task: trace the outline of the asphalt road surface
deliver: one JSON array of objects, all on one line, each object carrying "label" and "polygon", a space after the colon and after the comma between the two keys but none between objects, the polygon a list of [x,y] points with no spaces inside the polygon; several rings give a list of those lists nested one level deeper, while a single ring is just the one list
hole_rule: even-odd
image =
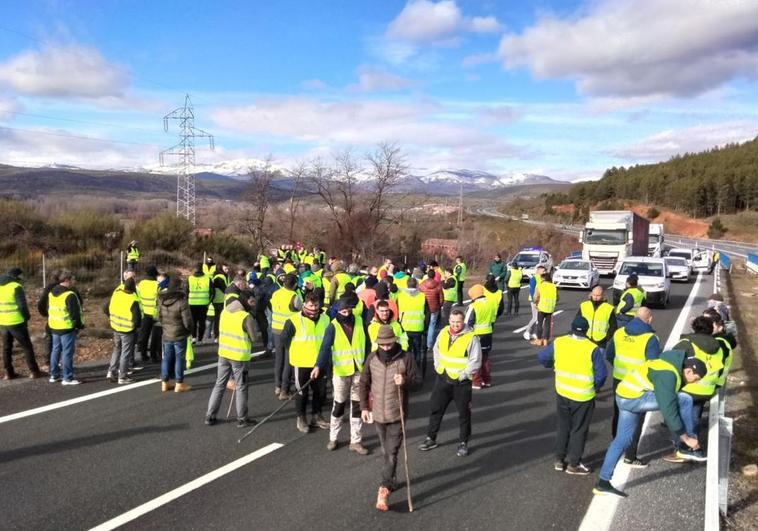
[{"label": "asphalt road surface", "polygon": [[[393,493],[388,514],[374,510],[382,454],[372,426],[364,426],[364,442],[373,452],[367,457],[347,451],[347,425],[338,451],[326,452],[327,431],[296,432],[294,405],[290,405],[239,445],[236,441],[242,434],[233,419],[209,428],[202,423],[215,373],[213,352],[201,353],[195,365],[202,368],[185,379],[194,389],[184,394],[161,393],[159,383],[118,387],[105,382],[103,367],[77,371],[84,384],[70,388],[44,381],[15,381],[0,387],[0,487],[3,508],[0,525],[4,529],[90,529],[103,524],[102,530],[123,526],[130,529],[379,529],[391,526],[401,529],[437,528],[442,529],[578,529],[590,505],[595,474],[583,478],[552,470],[555,411],[553,373],[537,364],[537,350],[513,330],[523,327],[529,319],[526,290],[522,290],[522,313],[516,318],[497,322],[493,354],[493,388],[474,392],[472,433],[469,458],[457,458],[457,416],[452,403],[438,436],[439,448],[425,453],[416,449],[425,436],[432,377],[430,369],[423,389],[412,396],[407,426],[414,513],[408,513],[405,488]],[[280,405],[273,393],[271,359],[257,359],[251,366],[250,415],[260,419]],[[605,386],[597,405],[584,461],[598,469],[610,439],[611,398]],[[669,309],[655,310],[654,326],[665,343],[695,284],[673,284]],[[585,291],[561,290],[555,325],[558,334],[566,333]],[[630,482],[631,500],[656,491],[655,481]],[[710,290],[710,276],[697,286],[695,301],[702,303]],[[153,366],[138,374],[141,381],[156,377],[159,370]],[[222,404],[223,417],[231,395],[229,391]],[[91,397],[95,393],[116,389],[120,392]],[[67,405],[60,402],[79,397],[83,401]],[[57,404],[57,409],[29,411]],[[613,511],[604,516],[610,526]],[[404,478],[401,465],[397,477]],[[663,467],[657,475],[668,475]]]}]

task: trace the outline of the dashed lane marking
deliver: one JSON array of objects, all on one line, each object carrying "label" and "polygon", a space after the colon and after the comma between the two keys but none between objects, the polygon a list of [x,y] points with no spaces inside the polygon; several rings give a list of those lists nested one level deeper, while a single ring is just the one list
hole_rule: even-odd
[{"label": "dashed lane marking", "polygon": [[[527,329],[528,325],[527,325],[520,328],[514,330],[513,333],[516,334],[524,332]],[[564,312],[564,310],[558,310],[553,313],[553,317],[554,317]]]}]

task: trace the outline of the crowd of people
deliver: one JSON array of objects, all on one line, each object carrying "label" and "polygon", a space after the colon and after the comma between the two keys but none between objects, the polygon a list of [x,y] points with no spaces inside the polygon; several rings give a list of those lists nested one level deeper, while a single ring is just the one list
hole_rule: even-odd
[{"label": "crowd of people", "polygon": [[[455,402],[459,427],[457,455],[465,458],[470,452],[472,393],[492,386],[493,326],[500,317],[518,316],[525,272],[496,255],[483,282],[465,288],[467,267],[460,255],[448,269],[433,261],[409,267],[387,258],[381,265],[364,267],[332,257],[319,248],[306,249],[299,245],[283,245],[274,252],[260,255],[248,272],[206,259],[186,277],[147,266],[137,282],[139,253],[133,241],[129,251],[130,264],[103,307],[113,333],[113,351],[105,379],[121,386],[134,382],[133,375],[148,363],[161,363],[161,391],[187,392],[192,388],[183,379],[198,344],[218,344],[217,376],[206,408],[205,425],[216,425],[225,389],[233,389],[237,427],[255,426],[256,420],[248,416],[249,363],[256,353],[273,356],[273,392],[280,401],[295,400],[297,431],[328,430],[327,451],[337,451],[346,415],[349,426],[348,450],[364,456],[371,452],[362,442],[364,424],[374,424],[385,457],[375,508],[387,511],[390,493],[398,487],[396,472],[411,392],[421,387],[429,364],[434,373],[426,435],[418,450],[429,451],[437,447],[437,434],[449,404]],[[703,404],[724,384],[737,341],[725,328],[726,307],[718,296],[672,349],[664,352],[652,326],[653,315],[633,274],[615,307],[606,301],[603,288],[597,285],[577,309],[569,334],[553,338],[553,315],[559,300],[557,288],[544,268],[538,267],[524,288],[532,314],[523,338],[539,348],[538,362],[554,371],[557,419],[554,469],[577,476],[593,472],[582,460],[597,393],[604,387],[610,367],[615,397],[612,438],[594,490],[595,494],[625,496],[610,483],[621,456],[627,466],[642,468],[648,464],[636,454],[643,418],[650,411],[660,410],[672,436],[673,450],[665,459],[675,463],[706,460],[697,440]],[[84,325],[83,301],[71,273],[62,270],[40,296],[37,309],[46,320],[46,360],[51,384],[77,385],[73,364],[77,333]],[[23,272],[16,267],[0,278],[0,323],[6,379],[16,378],[11,359],[14,340],[23,348],[32,379],[44,376],[36,361],[27,325],[30,315],[23,287]]]}]

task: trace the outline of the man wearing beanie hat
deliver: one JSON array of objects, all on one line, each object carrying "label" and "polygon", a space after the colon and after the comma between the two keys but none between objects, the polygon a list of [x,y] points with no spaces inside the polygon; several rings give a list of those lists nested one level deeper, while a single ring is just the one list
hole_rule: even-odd
[{"label": "man wearing beanie hat", "polygon": [[595,393],[601,389],[607,376],[607,372],[602,351],[596,344],[586,337],[590,323],[583,317],[577,316],[572,323],[570,334],[559,337],[539,353],[538,358],[543,367],[554,369],[557,413],[557,420],[554,469],[573,475],[587,475],[592,471],[581,460],[594,410],[595,402]]},{"label": "man wearing beanie hat", "polygon": [[158,269],[153,265],[149,265],[145,270],[146,277],[137,284],[137,294],[141,302],[143,313],[143,319],[137,337],[137,341],[136,350],[143,362],[152,361],[156,363],[160,361],[160,342],[157,335],[159,331],[154,325],[156,320],[157,312],[158,280]]},{"label": "man wearing beanie hat", "polygon": [[40,378],[42,374],[37,364],[27,324],[30,317],[24,289],[22,285],[22,270],[18,268],[11,268],[5,276],[0,277],[0,332],[3,344],[3,362],[5,370],[4,380],[9,380],[16,377],[12,362],[13,343],[15,339],[24,351],[27,365],[30,371],[29,378]]},{"label": "man wearing beanie hat", "polygon": [[491,387],[491,366],[489,355],[492,345],[493,324],[498,312],[498,303],[488,298],[485,294],[484,286],[475,283],[468,291],[468,295],[472,302],[468,307],[465,320],[467,325],[472,328],[480,343],[482,356],[481,367],[475,374],[473,378],[472,389],[478,390],[482,387]]},{"label": "man wearing beanie hat", "polygon": [[[330,431],[327,449],[331,451],[338,447],[338,437],[343,423],[343,419],[348,399],[350,402],[350,439],[349,450],[354,451],[360,455],[366,455],[370,452],[362,444],[362,424],[358,390],[360,374],[364,366],[364,361],[370,346],[362,318],[354,314],[353,310],[357,297],[346,292],[336,303],[337,312],[334,318],[326,328],[316,364],[312,374],[317,377],[322,373],[326,373],[329,366],[333,368],[333,407],[330,421],[326,426]],[[319,416],[315,421],[320,428],[324,419]]]},{"label": "man wearing beanie hat", "polygon": [[613,495],[626,498],[626,494],[614,488],[610,483],[616,464],[632,441],[639,417],[646,412],[659,410],[677,445],[677,455],[682,459],[701,462],[708,459],[700,449],[697,435],[694,431],[693,400],[687,393],[679,392],[684,385],[698,381],[707,374],[707,367],[703,361],[694,357],[687,358],[682,350],[669,350],[662,353],[659,359],[646,361],[643,365],[627,374],[616,389],[616,399],[620,412],[616,436],[608,449],[593,492],[597,495]]},{"label": "man wearing beanie hat", "polygon": [[[395,332],[389,325],[384,324],[379,326],[376,338],[377,347],[366,358],[359,380],[359,395],[362,421],[368,423],[373,422],[383,451],[382,477],[377,496],[376,509],[383,511],[388,511],[388,500],[390,492],[396,489],[396,470],[399,450],[403,441],[401,418],[408,419],[408,391],[420,387],[421,378],[413,356],[398,344]],[[374,402],[368,401],[370,394]]]}]

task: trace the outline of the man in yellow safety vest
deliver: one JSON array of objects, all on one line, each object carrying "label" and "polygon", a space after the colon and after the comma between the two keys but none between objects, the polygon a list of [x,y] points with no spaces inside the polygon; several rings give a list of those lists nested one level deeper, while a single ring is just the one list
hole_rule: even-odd
[{"label": "man in yellow safety vest", "polygon": [[282,286],[275,290],[271,296],[270,302],[272,311],[271,329],[273,334],[275,359],[274,360],[274,379],[275,387],[274,392],[280,400],[287,400],[290,396],[289,392],[292,376],[292,368],[287,358],[287,354],[282,335],[285,325],[292,316],[297,314],[303,308],[303,301],[296,292],[297,284],[297,277],[292,274],[287,274],[282,277]]},{"label": "man in yellow safety vest", "polygon": [[617,323],[613,306],[605,301],[604,294],[604,288],[601,286],[595,286],[590,293],[589,299],[581,303],[577,312],[576,317],[583,316],[589,323],[590,327],[587,337],[598,345],[603,349],[613,336],[617,328]]},{"label": "man in yellow safety vest", "polygon": [[188,301],[192,315],[194,326],[192,342],[201,342],[204,338],[206,326],[206,319],[209,305],[211,301],[213,290],[210,276],[204,272],[204,264],[198,263],[193,274],[188,277],[187,282],[187,287]]},{"label": "man in yellow safety vest", "polygon": [[534,298],[538,313],[538,319],[537,323],[539,339],[532,343],[539,345],[546,346],[551,336],[552,328],[552,320],[558,300],[558,294],[556,285],[552,281],[549,273],[543,273],[541,281],[537,287]]},{"label": "man in yellow safety vest", "polygon": [[142,362],[146,363],[149,361],[156,363],[160,362],[161,351],[161,347],[159,338],[160,334],[160,328],[155,326],[157,314],[158,280],[158,269],[153,265],[149,265],[145,270],[146,277],[136,284],[137,294],[142,308],[143,314],[141,325],[137,334],[136,352],[139,353]]},{"label": "man in yellow safety vest", "polygon": [[[472,382],[472,389],[478,390],[482,388],[491,386],[491,365],[489,356],[492,346],[492,338],[493,326],[498,310],[494,300],[490,300],[485,294],[484,286],[475,283],[468,291],[468,296],[472,301],[467,310],[466,321],[467,326],[471,328],[479,340],[482,358],[480,370],[474,374]],[[499,308],[502,312],[502,298]]]},{"label": "man in yellow safety vest", "polygon": [[424,375],[426,366],[426,356],[423,347],[423,339],[425,324],[425,316],[427,307],[425,295],[418,290],[418,280],[412,277],[407,280],[406,288],[398,292],[397,304],[399,313],[399,321],[408,338],[409,350],[414,357],[417,365]]},{"label": "man in yellow safety vest", "polygon": [[572,475],[588,475],[592,470],[581,461],[595,406],[595,395],[602,387],[607,376],[607,371],[601,348],[586,337],[589,330],[589,322],[583,317],[577,316],[572,323],[570,334],[556,338],[554,342],[540,352],[538,358],[543,367],[554,369],[557,406],[557,426],[554,469]]},{"label": "man in yellow safety vest", "polygon": [[113,349],[108,370],[105,378],[112,383],[117,381],[119,385],[134,383],[129,374],[132,368],[137,334],[140,327],[142,319],[142,312],[134,278],[129,278],[113,292],[109,301],[104,307],[104,312],[109,318],[110,326],[113,331]]},{"label": "man in yellow safety vest", "polygon": [[638,285],[638,276],[633,274],[626,279],[626,288],[620,296],[619,302],[616,308],[617,319],[619,326],[623,325],[632,319],[640,307],[644,304],[646,296],[644,291]]},{"label": "man in yellow safety vest", "polygon": [[[59,283],[49,292],[47,309],[48,317],[48,326],[53,337],[50,365],[50,383],[60,382],[64,385],[78,385],[80,382],[74,378],[74,372],[73,361],[77,332],[84,328],[82,303],[77,293],[73,288],[75,281],[74,275],[67,271],[61,271],[59,275]],[[62,367],[62,382],[61,379],[61,365]]]},{"label": "man in yellow safety vest", "polygon": [[16,377],[12,362],[13,343],[15,339],[24,351],[27,365],[30,371],[29,377],[34,379],[43,376],[37,364],[27,325],[30,315],[22,282],[23,271],[19,268],[11,268],[5,276],[0,277],[0,332],[3,344],[3,363],[6,371],[4,379],[9,380]]}]

